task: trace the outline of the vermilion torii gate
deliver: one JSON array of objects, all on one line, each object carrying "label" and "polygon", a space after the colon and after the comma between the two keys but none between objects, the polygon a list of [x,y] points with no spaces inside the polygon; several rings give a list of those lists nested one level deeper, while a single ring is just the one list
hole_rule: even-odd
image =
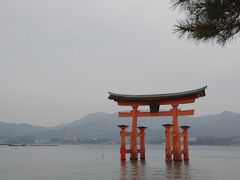
[{"label": "vermilion torii gate", "polygon": [[[144,139],[145,131],[146,127],[137,127],[137,118],[140,117],[165,116],[172,116],[172,124],[167,124],[163,126],[166,128],[166,161],[171,161],[173,156],[173,161],[182,161],[182,153],[183,151],[184,156],[184,160],[188,160],[188,130],[189,126],[181,126],[183,133],[180,132],[178,121],[178,116],[194,115],[194,110],[182,110],[177,107],[182,104],[194,103],[197,98],[205,96],[205,90],[207,86],[197,89],[183,92],[162,94],[142,95],[133,95],[117,94],[109,92],[109,99],[117,102],[119,106],[131,106],[132,110],[129,112],[119,112],[119,117],[132,117],[132,123],[131,132],[126,132],[126,128],[129,126],[122,125],[118,126],[121,128],[121,150],[120,148],[121,156],[121,160],[126,160],[126,153],[130,153],[130,160],[138,160],[138,153],[140,153],[141,159],[145,159],[145,150]],[[150,112],[142,112],[138,110],[138,106],[150,106]],[[160,111],[160,105],[170,105],[173,107],[168,111]],[[130,150],[126,150],[125,139],[126,135],[130,137]],[[184,149],[182,150],[181,145],[181,134],[184,138]],[[140,149],[137,149],[137,137],[140,137]],[[139,128],[140,132],[137,131]]]}]

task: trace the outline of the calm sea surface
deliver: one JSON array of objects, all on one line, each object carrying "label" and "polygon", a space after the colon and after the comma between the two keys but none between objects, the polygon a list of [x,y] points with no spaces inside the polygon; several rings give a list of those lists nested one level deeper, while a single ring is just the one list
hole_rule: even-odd
[{"label": "calm sea surface", "polygon": [[180,163],[166,164],[164,160],[164,145],[147,145],[146,163],[140,162],[131,163],[128,159],[125,163],[121,163],[119,159],[119,145],[61,145],[56,147],[16,147],[0,146],[0,180],[89,180],[87,179],[107,180],[122,179],[120,180],[131,179],[163,179],[210,180],[240,180],[240,147],[228,147],[206,146],[190,146],[190,163]]}]

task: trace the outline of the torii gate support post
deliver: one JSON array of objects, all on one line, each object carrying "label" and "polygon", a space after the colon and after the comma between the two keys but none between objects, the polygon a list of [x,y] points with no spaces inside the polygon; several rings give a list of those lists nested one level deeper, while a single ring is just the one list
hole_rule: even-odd
[{"label": "torii gate support post", "polygon": [[130,160],[138,160],[138,156],[137,143],[137,110],[138,106],[132,106],[132,127],[131,138],[130,142],[131,140],[130,147]]},{"label": "torii gate support post", "polygon": [[189,161],[189,157],[188,144],[188,129],[191,127],[189,126],[181,126],[181,127],[183,130],[183,142],[184,148],[183,146],[184,161]]},{"label": "torii gate support post", "polygon": [[147,127],[142,126],[137,128],[140,130],[140,158],[141,160],[145,160],[145,130]]},{"label": "torii gate support post", "polygon": [[182,157],[181,144],[181,136],[179,127],[178,122],[178,105],[174,105],[176,104],[172,105],[173,117],[172,123],[173,127],[172,128],[172,136],[173,152],[173,160],[176,161],[182,161]]},{"label": "torii gate support post", "polygon": [[172,162],[172,151],[171,136],[171,129],[173,125],[169,124],[165,124],[163,125],[165,128],[166,144],[165,145],[165,161],[168,162]]},{"label": "torii gate support post", "polygon": [[126,128],[129,126],[124,125],[120,125],[117,127],[121,128],[120,134],[121,140],[121,146],[120,150],[121,158],[120,156],[121,161],[125,161],[126,159],[126,139],[125,141],[126,137]]}]

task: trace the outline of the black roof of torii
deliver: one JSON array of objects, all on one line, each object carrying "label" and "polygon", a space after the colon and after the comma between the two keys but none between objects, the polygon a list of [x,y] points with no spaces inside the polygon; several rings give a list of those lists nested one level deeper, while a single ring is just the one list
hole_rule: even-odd
[{"label": "black roof of torii", "polygon": [[134,95],[118,94],[110,92],[109,91],[109,95],[108,99],[118,101],[118,100],[135,101],[152,101],[164,99],[181,98],[192,96],[201,97],[205,96],[205,89],[208,87],[206,86],[203,87],[198,89],[188,91],[173,93],[158,94],[140,95]]}]

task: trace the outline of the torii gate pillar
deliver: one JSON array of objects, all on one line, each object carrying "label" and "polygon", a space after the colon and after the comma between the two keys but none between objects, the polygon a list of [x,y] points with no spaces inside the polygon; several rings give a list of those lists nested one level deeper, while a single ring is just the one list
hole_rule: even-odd
[{"label": "torii gate pillar", "polygon": [[132,106],[132,127],[131,138],[130,142],[131,140],[130,147],[130,160],[137,160],[138,158],[137,142],[137,110],[138,106]]},{"label": "torii gate pillar", "polygon": [[172,162],[172,149],[171,136],[172,138],[171,133],[171,129],[173,125],[169,124],[165,124],[163,125],[165,128],[166,144],[165,145],[165,161],[168,162]]},{"label": "torii gate pillar", "polygon": [[173,124],[172,131],[172,135],[173,151],[173,160],[176,161],[182,161],[182,157],[181,144],[181,137],[178,121],[178,111],[177,113],[178,109],[178,105],[172,105],[173,107],[172,112],[173,110],[173,115],[172,126]]},{"label": "torii gate pillar", "polygon": [[184,161],[189,161],[189,157],[188,144],[188,129],[191,127],[189,126],[181,126],[181,127],[183,130],[183,149]]},{"label": "torii gate pillar", "polygon": [[145,160],[145,129],[148,127],[141,126],[137,128],[140,130],[140,158],[141,160]]},{"label": "torii gate pillar", "polygon": [[120,133],[121,141],[121,149],[120,147],[121,160],[124,161],[126,160],[126,128],[129,126],[124,125],[121,125],[117,126],[121,129]]}]

